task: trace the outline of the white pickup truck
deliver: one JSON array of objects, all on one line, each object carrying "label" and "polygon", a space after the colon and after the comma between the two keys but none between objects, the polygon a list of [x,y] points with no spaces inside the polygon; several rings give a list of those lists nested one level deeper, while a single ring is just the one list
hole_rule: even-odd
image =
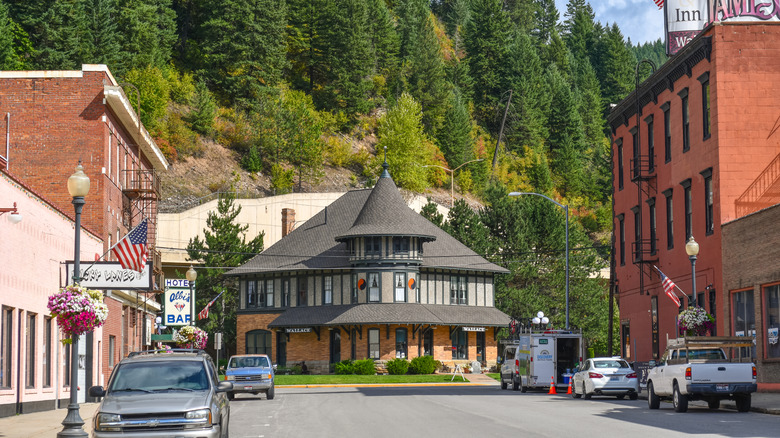
[{"label": "white pickup truck", "polygon": [[[752,347],[752,338],[738,337],[688,337],[668,340],[666,350],[659,364],[650,369],[647,379],[648,403],[650,409],[659,409],[661,399],[671,399],[676,412],[686,412],[690,400],[706,400],[710,409],[719,409],[721,399],[735,400],[738,411],[745,412],[750,411],[751,401],[751,394],[757,390],[756,366],[750,361],[745,362],[739,353],[742,347]],[[738,357],[731,360],[734,356],[726,352],[733,349]]]}]

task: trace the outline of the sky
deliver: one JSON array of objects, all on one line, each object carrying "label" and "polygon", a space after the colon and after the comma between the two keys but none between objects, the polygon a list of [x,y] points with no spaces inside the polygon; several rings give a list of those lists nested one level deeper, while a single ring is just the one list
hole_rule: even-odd
[{"label": "sky", "polygon": [[[595,20],[606,26],[616,22],[625,39],[629,38],[633,44],[651,42],[664,37],[664,28],[663,9],[658,9],[653,0],[588,0],[595,14]],[[563,21],[568,0],[554,0],[560,16]]]}]

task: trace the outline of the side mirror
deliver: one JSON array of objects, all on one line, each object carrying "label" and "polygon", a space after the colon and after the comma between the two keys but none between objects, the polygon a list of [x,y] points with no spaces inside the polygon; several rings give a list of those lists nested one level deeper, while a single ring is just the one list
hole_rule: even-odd
[{"label": "side mirror", "polygon": [[101,386],[93,386],[88,389],[88,393],[90,397],[104,397],[106,392],[104,388]]},{"label": "side mirror", "polygon": [[216,389],[216,392],[228,392],[233,390],[233,382],[227,381],[220,381]]}]

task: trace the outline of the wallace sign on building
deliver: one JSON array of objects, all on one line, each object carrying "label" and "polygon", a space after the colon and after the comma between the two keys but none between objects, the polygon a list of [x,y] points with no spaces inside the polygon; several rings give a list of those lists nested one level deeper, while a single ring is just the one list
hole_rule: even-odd
[{"label": "wallace sign on building", "polygon": [[228,274],[240,278],[240,307],[237,313],[237,342],[239,353],[266,353],[281,367],[305,361],[309,370],[328,373],[329,365],[345,359],[374,359],[379,361],[428,355],[446,364],[480,362],[486,367],[495,364],[497,356],[496,331],[509,323],[510,317],[494,307],[494,276],[509,271],[486,260],[408,207],[391,177],[385,164],[385,169],[374,188],[348,192],[271,247]]}]

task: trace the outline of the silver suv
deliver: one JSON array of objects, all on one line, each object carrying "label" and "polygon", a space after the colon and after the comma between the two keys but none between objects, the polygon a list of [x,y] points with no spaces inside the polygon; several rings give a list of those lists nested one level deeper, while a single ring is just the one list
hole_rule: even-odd
[{"label": "silver suv", "polygon": [[173,350],[133,352],[113,369],[107,388],[95,385],[88,390],[91,397],[104,397],[94,417],[92,438],[121,437],[186,437],[225,438],[229,436],[229,421],[230,407],[227,393],[234,385],[230,382],[220,382],[212,359],[203,350]]}]

